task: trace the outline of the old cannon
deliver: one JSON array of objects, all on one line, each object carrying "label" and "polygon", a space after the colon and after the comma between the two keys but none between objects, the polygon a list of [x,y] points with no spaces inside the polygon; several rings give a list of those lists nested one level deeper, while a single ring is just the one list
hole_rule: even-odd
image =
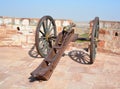
[{"label": "old cannon", "polygon": [[93,63],[95,59],[98,40],[99,32],[99,17],[95,17],[95,19],[93,21],[93,25],[91,33],[89,37],[90,38],[75,38],[74,29],[72,28],[76,25],[72,24],[63,28],[62,32],[59,33],[57,37],[56,26],[54,19],[50,16],[43,16],[38,23],[36,31],[35,39],[35,43],[37,51],[42,57],[45,57],[41,64],[31,73],[32,77],[34,77],[41,80],[48,80],[52,74],[59,61],[68,45],[74,38],[74,41],[79,40],[85,40],[90,41],[89,49],[90,51],[90,64],[92,64]]}]

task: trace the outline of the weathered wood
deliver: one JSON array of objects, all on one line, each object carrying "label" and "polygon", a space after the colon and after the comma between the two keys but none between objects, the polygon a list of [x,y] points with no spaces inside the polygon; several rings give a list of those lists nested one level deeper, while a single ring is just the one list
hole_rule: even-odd
[{"label": "weathered wood", "polygon": [[50,51],[48,55],[42,62],[31,74],[32,76],[38,79],[43,80],[48,80],[52,74],[58,63],[64,52],[71,40],[73,35],[74,35],[74,30],[73,29],[69,29],[69,31],[64,31],[64,30],[60,33],[59,34],[56,40],[55,44]]}]

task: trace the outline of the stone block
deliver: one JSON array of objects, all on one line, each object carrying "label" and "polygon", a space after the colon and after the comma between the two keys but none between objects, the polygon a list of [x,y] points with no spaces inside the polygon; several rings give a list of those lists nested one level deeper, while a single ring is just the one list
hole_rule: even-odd
[{"label": "stone block", "polygon": [[29,35],[28,34],[27,39],[28,44],[31,44],[35,43],[35,35]]},{"label": "stone block", "polygon": [[5,29],[1,29],[0,27],[0,38],[3,37],[7,36],[6,35],[6,30]]},{"label": "stone block", "polygon": [[103,41],[102,39],[98,44],[98,45],[100,48],[104,47],[105,43],[104,39]]},{"label": "stone block", "polygon": [[99,34],[105,34],[106,31],[104,29],[100,29],[99,32]]}]

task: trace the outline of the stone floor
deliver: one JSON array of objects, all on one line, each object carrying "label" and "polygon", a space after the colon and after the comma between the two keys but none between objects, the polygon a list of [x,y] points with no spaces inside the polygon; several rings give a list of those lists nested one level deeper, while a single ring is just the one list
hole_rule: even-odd
[{"label": "stone floor", "polygon": [[44,58],[36,57],[34,56],[36,55],[35,52],[34,53],[32,49],[27,49],[8,47],[0,47],[0,89],[120,89],[120,55],[111,54],[105,53],[98,53],[95,61],[94,64],[90,65],[91,64],[87,64],[87,61],[83,61],[84,57],[80,55],[78,55],[79,58],[72,57],[66,56],[62,57],[50,79],[51,80],[45,81],[36,81],[38,80],[32,81],[30,78],[30,73],[40,64],[43,59]]}]

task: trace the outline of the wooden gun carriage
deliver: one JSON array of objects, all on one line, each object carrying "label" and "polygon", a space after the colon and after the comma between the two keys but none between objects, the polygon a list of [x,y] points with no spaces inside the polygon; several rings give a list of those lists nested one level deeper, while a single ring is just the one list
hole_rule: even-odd
[{"label": "wooden gun carriage", "polygon": [[89,49],[90,51],[90,64],[94,63],[94,62],[96,55],[97,47],[99,32],[99,17],[95,17],[95,19],[93,21],[93,25],[91,33],[89,38],[74,38],[74,31],[73,27],[76,25],[72,24],[68,25],[70,26],[65,26],[62,31],[62,32],[59,33],[57,37],[56,26],[54,19],[50,16],[43,16],[38,23],[36,30],[35,41],[36,48],[38,53],[42,56],[40,57],[44,57],[44,59],[40,65],[31,73],[32,77],[34,77],[41,80],[48,80],[52,74],[64,52],[70,42],[74,40],[74,41],[79,40],[85,40],[90,41]]}]

